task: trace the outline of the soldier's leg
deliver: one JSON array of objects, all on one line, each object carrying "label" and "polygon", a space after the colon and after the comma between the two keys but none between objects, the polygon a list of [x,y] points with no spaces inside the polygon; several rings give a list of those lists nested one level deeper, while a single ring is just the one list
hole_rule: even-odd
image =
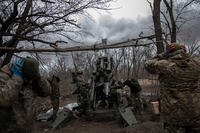
[{"label": "soldier's leg", "polygon": [[138,100],[136,96],[137,95],[132,95],[130,101],[131,99],[131,106],[133,106],[135,114],[137,111],[138,113]]},{"label": "soldier's leg", "polygon": [[89,98],[86,98],[82,100],[84,101],[80,104],[82,104],[82,113],[86,115],[89,115],[90,109],[91,111],[90,105],[91,107],[90,103]]},{"label": "soldier's leg", "polygon": [[127,97],[128,105],[129,106],[134,106],[133,100],[132,96],[128,96],[130,97]]},{"label": "soldier's leg", "polygon": [[53,111],[52,120],[55,120],[57,116],[57,113],[59,109],[59,99],[53,99],[55,100],[51,100],[52,108],[53,106]]},{"label": "soldier's leg", "polygon": [[141,113],[143,110],[142,102],[140,97],[140,93],[137,93],[135,96],[135,102],[136,112]]}]

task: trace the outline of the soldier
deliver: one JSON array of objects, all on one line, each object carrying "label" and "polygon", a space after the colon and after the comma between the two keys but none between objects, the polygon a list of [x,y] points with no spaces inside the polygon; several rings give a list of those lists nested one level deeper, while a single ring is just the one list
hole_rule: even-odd
[{"label": "soldier", "polygon": [[120,89],[122,90],[124,85],[123,84],[121,81],[113,80],[111,83],[110,89],[109,102],[109,108],[118,107],[119,107],[120,103],[120,99],[121,101],[119,93],[117,92],[119,88]]},{"label": "soldier", "polygon": [[35,105],[34,104],[34,100],[36,95],[42,96],[46,96],[50,95],[50,90],[51,88],[49,84],[46,83],[44,79],[40,77],[39,70],[39,63],[35,59],[27,57],[28,58],[21,58],[14,62],[7,65],[0,69],[0,85],[1,83],[0,92],[0,132],[5,133],[29,133],[34,131],[34,124],[33,126],[35,113],[34,109]]},{"label": "soldier", "polygon": [[59,109],[59,99],[60,95],[59,86],[60,78],[57,76],[53,75],[51,80],[49,80],[49,81],[51,85],[51,89],[52,87],[51,93],[52,95],[50,96],[51,100],[52,108],[53,106],[53,111],[52,120],[54,121],[56,118],[57,113]]},{"label": "soldier", "polygon": [[90,88],[89,83],[88,83],[84,80],[83,73],[81,72],[76,72],[72,73],[73,84],[74,82],[76,85],[76,89],[74,93],[72,94],[78,94],[78,102],[80,102],[81,106],[80,105],[81,110],[80,108],[80,113],[83,114],[88,115],[88,113],[91,108],[90,101],[89,92]]},{"label": "soldier", "polygon": [[194,58],[190,56],[186,53],[186,49],[183,45],[173,44],[168,44],[166,47],[166,52],[161,54],[150,60],[146,61],[145,67],[147,71],[153,74],[158,74],[161,87],[160,93],[161,103],[161,119],[163,119],[165,129],[166,133],[195,133],[200,132],[199,127],[200,129],[200,90],[199,86],[200,74],[200,63]]},{"label": "soldier", "polygon": [[134,78],[126,80],[123,84],[128,86],[130,89],[130,97],[128,97],[128,104],[129,106],[133,106],[134,108],[134,112],[141,113],[143,109],[141,100],[140,95],[141,90],[142,90],[140,85],[137,79],[132,79]]}]

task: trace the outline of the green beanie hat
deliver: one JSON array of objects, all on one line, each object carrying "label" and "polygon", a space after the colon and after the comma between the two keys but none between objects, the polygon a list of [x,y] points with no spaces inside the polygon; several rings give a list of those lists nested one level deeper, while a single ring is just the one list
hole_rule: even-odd
[{"label": "green beanie hat", "polygon": [[23,77],[30,79],[34,79],[40,77],[39,70],[39,62],[35,59],[30,57],[26,57],[24,60],[23,69]]}]

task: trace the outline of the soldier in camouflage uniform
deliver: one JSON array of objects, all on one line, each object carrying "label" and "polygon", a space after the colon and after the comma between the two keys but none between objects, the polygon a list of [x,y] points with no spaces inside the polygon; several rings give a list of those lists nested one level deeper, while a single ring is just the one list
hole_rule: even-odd
[{"label": "soldier in camouflage uniform", "polygon": [[128,102],[129,107],[130,106],[133,106],[134,108],[134,112],[139,113],[140,113],[144,110],[143,109],[142,103],[140,95],[141,90],[142,90],[140,85],[137,79],[132,79],[134,78],[126,80],[123,84],[128,86],[130,89],[130,97],[127,98]]},{"label": "soldier in camouflage uniform", "polygon": [[120,94],[117,92],[119,88],[120,89],[122,90],[124,85],[123,84],[121,81],[114,80],[111,82],[110,91],[109,100],[108,98],[109,102],[109,108],[118,107],[119,107],[120,103],[121,98],[120,100]]},{"label": "soldier in camouflage uniform", "polygon": [[57,113],[59,109],[59,96],[60,98],[59,84],[60,80],[58,76],[53,75],[51,80],[49,80],[49,81],[51,85],[51,89],[52,87],[51,94],[53,95],[50,96],[51,100],[52,108],[53,106],[53,111],[52,120],[55,120],[56,118]]},{"label": "soldier in camouflage uniform", "polygon": [[76,89],[74,93],[72,94],[78,94],[78,101],[81,105],[80,106],[80,113],[83,114],[88,115],[88,111],[89,112],[91,108],[90,101],[89,92],[90,88],[89,83],[88,83],[84,80],[83,73],[81,72],[76,72],[72,73],[73,84],[74,82],[76,85]]},{"label": "soldier in camouflage uniform", "polygon": [[158,74],[161,87],[160,93],[161,103],[161,117],[163,120],[166,133],[199,133],[200,131],[198,128],[200,128],[200,90],[199,86],[200,74],[200,63],[194,58],[188,55],[184,46],[180,46],[176,44],[168,44],[167,47],[167,51],[150,60],[147,61],[145,65],[147,71],[153,74]]},{"label": "soldier in camouflage uniform", "polygon": [[[47,80],[42,80],[42,79],[39,74],[39,64],[35,59],[31,58],[23,58],[18,60],[11,64],[9,64],[0,69],[0,85],[1,83],[0,92],[0,132],[3,133],[30,133],[34,131],[34,124],[33,126],[35,113],[34,108],[35,110],[34,100],[36,95],[46,96],[50,95],[50,84],[49,87],[46,83],[42,82]],[[36,86],[34,86],[37,85],[37,89]]]}]

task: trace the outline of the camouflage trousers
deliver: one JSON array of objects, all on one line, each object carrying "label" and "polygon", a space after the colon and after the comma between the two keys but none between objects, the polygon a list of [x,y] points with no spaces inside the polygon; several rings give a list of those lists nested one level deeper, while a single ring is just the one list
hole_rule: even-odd
[{"label": "camouflage trousers", "polygon": [[200,93],[198,92],[191,92],[187,91],[179,92],[181,91],[176,91],[172,93],[173,92],[169,91],[164,90],[166,91],[161,91],[161,117],[164,123],[167,123],[173,125],[177,125],[177,127],[189,127],[187,126],[194,127],[200,127],[200,103]]},{"label": "camouflage trousers", "polygon": [[88,92],[88,86],[81,85],[80,90],[79,88],[78,101],[79,102],[81,103],[81,111],[80,112],[87,115],[87,114],[90,110],[91,105],[90,104],[90,100]]},{"label": "camouflage trousers", "polygon": [[143,111],[143,107],[141,98],[140,97],[140,93],[136,93],[138,94],[134,94],[127,98],[128,102],[129,107],[130,106],[133,106],[134,108],[134,112],[142,113],[141,112]]},{"label": "camouflage trousers", "polygon": [[57,116],[57,113],[59,109],[59,98],[55,98],[57,99],[51,99],[51,103],[53,108],[53,111],[52,120],[55,120]]},{"label": "camouflage trousers", "polygon": [[81,105],[81,112],[86,115],[89,113],[90,109],[90,102],[89,98],[84,98],[83,100],[82,98]]},{"label": "camouflage trousers", "polygon": [[190,91],[172,91],[162,90],[161,93],[161,118],[165,124],[165,128],[167,132],[168,131],[167,133],[189,133],[187,132],[196,133],[197,132],[195,128],[194,127],[200,128],[200,111],[199,113],[200,107],[200,94],[198,91],[194,92]]},{"label": "camouflage trousers", "polygon": [[195,128],[193,127],[188,126],[182,127],[174,125],[172,125],[164,124],[164,127],[165,133],[200,133],[200,127],[197,128],[196,126]]}]

